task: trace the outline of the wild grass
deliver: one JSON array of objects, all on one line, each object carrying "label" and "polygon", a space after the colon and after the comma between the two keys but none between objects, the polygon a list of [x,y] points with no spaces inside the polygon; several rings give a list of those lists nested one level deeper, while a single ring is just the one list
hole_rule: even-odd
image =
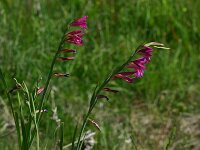
[{"label": "wild grass", "polygon": [[[77,122],[81,119],[88,106],[89,99],[96,84],[102,82],[108,72],[126,60],[127,56],[140,44],[149,41],[160,41],[172,49],[168,51],[155,52],[151,62],[143,78],[138,80],[133,84],[127,84],[120,82],[112,82],[111,85],[122,92],[114,96],[110,95],[110,103],[100,102],[94,111],[92,118],[98,121],[101,127],[101,133],[91,126],[88,127],[97,133],[95,149],[131,149],[130,137],[134,137],[135,142],[137,149],[163,149],[168,144],[163,142],[168,141],[174,126],[177,127],[175,138],[169,144],[177,149],[190,149],[199,146],[195,141],[199,140],[197,135],[192,130],[199,131],[200,129],[196,124],[199,120],[199,90],[200,77],[199,73],[200,59],[200,48],[199,41],[200,35],[199,16],[200,12],[199,8],[200,2],[198,1],[176,0],[178,1],[166,0],[117,1],[111,0],[84,1],[78,0],[68,1],[26,0],[28,1],[12,0],[2,0],[0,3],[0,46],[0,65],[5,75],[8,87],[12,88],[15,84],[14,77],[20,82],[25,81],[29,89],[33,88],[36,81],[40,81],[38,85],[42,86],[46,79],[46,75],[49,71],[50,63],[62,35],[63,25],[69,23],[72,19],[85,15],[89,15],[88,22],[89,29],[85,42],[85,47],[79,49],[76,60],[67,65],[61,63],[54,69],[71,72],[71,77],[63,81],[63,79],[53,79],[49,101],[44,106],[50,111],[45,114],[39,130],[42,141],[41,149],[47,149],[52,148],[55,144],[55,129],[57,126],[56,119],[61,119],[64,123],[64,144],[68,144],[71,142],[73,133]],[[10,114],[6,113],[9,109],[6,105],[8,102],[3,92],[2,83],[0,85],[0,97],[3,102],[0,103],[2,114],[0,117],[0,149],[12,149],[17,142],[13,129],[8,127],[4,130],[5,124],[12,125]],[[189,133],[184,130],[188,127],[193,128]],[[186,123],[183,120],[191,120]]]}]

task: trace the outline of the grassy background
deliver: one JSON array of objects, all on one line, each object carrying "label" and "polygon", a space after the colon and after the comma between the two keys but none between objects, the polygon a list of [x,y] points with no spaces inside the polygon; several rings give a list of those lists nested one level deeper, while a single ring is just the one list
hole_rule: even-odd
[{"label": "grassy background", "polygon": [[[200,132],[200,128],[198,124],[200,122],[199,99],[200,77],[199,73],[200,61],[200,28],[199,23],[200,11],[199,9],[200,1],[176,0],[143,0],[137,1],[129,0],[125,1],[103,0],[89,1],[77,0],[70,1],[40,0],[0,0],[0,65],[3,70],[10,87],[14,85],[14,77],[20,82],[25,81],[29,88],[32,88],[36,81],[41,78],[40,87],[44,84],[54,52],[57,48],[65,24],[69,23],[73,19],[84,15],[88,15],[88,25],[89,29],[87,35],[84,40],[85,47],[78,47],[78,52],[76,56],[76,60],[69,63],[56,63],[55,71],[67,72],[71,72],[71,77],[67,79],[55,78],[51,84],[52,90],[49,101],[46,105],[50,112],[44,117],[43,124],[41,128],[41,137],[46,137],[41,147],[49,149],[53,145],[56,122],[52,120],[53,110],[56,106],[58,115],[65,123],[65,135],[64,144],[70,143],[75,125],[84,113],[87,107],[89,98],[96,83],[101,82],[108,73],[116,66],[124,62],[127,58],[138,45],[145,42],[156,41],[163,43],[172,49],[168,50],[156,51],[142,79],[138,79],[134,84],[129,84],[119,81],[111,83],[111,86],[122,91],[116,95],[110,95],[110,103],[100,101],[92,117],[99,123],[103,131],[99,133],[94,127],[89,126],[90,129],[96,131],[97,135],[95,138],[97,142],[95,149],[131,149],[130,137],[133,136],[138,149],[162,149],[173,128],[177,126],[176,135],[172,142],[171,146],[177,149],[190,149],[198,147],[198,143]],[[4,135],[11,130],[3,127],[11,120],[6,104],[7,102],[2,92],[2,88],[0,85],[0,90],[2,105],[0,120],[0,134]],[[5,149],[11,149],[13,146],[9,143],[16,144],[16,137],[12,133],[6,136],[2,136],[0,140],[0,146]],[[12,137],[12,141],[8,140]]]}]

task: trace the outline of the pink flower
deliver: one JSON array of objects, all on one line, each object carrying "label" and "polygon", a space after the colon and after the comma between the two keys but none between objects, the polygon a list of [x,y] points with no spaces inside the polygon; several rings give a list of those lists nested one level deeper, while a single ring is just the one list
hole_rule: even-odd
[{"label": "pink flower", "polygon": [[143,48],[137,52],[139,53],[137,54],[140,54],[144,57],[151,57],[152,55],[153,49],[152,48],[147,46],[143,46]]},{"label": "pink flower", "polygon": [[68,33],[67,33],[66,37],[66,41],[73,44],[81,46],[83,46],[83,42],[82,37],[84,34],[84,32],[83,34],[81,30],[76,30]]},{"label": "pink flower", "polygon": [[143,46],[140,50],[137,51],[137,54],[139,54],[143,56],[135,60],[131,61],[130,61],[126,67],[126,68],[130,68],[134,70],[127,72],[121,72],[115,75],[113,79],[120,78],[130,83],[132,83],[135,77],[136,78],[140,78],[144,75],[145,65],[150,62],[150,61],[152,54],[153,50],[152,48],[147,46]]},{"label": "pink flower", "polygon": [[88,17],[89,16],[84,16],[81,18],[76,19],[69,25],[72,26],[79,26],[80,28],[87,29],[87,24],[86,20]]},{"label": "pink flower", "polygon": [[139,78],[143,76],[145,68],[145,64],[149,62],[149,57],[145,58],[146,57],[141,57],[143,58],[140,58],[130,62],[127,66],[127,68],[131,68],[135,71],[134,72],[133,74],[135,78]]}]

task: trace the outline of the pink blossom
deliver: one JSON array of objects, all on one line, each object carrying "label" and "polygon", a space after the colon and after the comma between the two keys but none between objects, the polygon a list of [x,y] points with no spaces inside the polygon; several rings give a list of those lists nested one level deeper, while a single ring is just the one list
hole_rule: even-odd
[{"label": "pink blossom", "polygon": [[141,58],[140,58],[130,62],[127,66],[127,68],[132,68],[134,71],[133,75],[135,76],[133,77],[139,78],[143,76],[145,68],[145,64],[149,62],[149,58],[147,57],[148,58],[143,57]]},{"label": "pink blossom", "polygon": [[86,19],[87,21],[88,16],[84,16],[81,18],[76,19],[69,25],[72,26],[79,26],[80,28],[87,29],[87,24]]},{"label": "pink blossom", "polygon": [[147,46],[143,46],[143,48],[137,52],[139,53],[137,54],[140,54],[144,57],[151,57],[152,55],[153,49],[152,48]]},{"label": "pink blossom", "polygon": [[125,67],[128,68],[134,69],[132,71],[122,72],[119,73],[115,75],[113,79],[119,78],[124,80],[130,83],[132,83],[135,77],[136,78],[140,78],[144,75],[145,65],[150,62],[150,61],[152,54],[153,50],[152,48],[147,46],[143,46],[140,50],[137,51],[137,54],[139,54],[143,56],[135,60],[129,62],[127,66]]},{"label": "pink blossom", "polygon": [[76,45],[83,46],[83,42],[82,37],[84,34],[84,32],[83,34],[81,30],[76,30],[68,33],[67,32],[66,38],[66,42],[68,42]]}]

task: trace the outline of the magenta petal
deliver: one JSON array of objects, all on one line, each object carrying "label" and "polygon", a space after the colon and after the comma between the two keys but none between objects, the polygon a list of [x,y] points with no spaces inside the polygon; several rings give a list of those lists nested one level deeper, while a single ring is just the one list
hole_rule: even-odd
[{"label": "magenta petal", "polygon": [[72,31],[66,34],[69,35],[74,35],[82,33],[82,30],[76,30]]},{"label": "magenta petal", "polygon": [[151,57],[152,55],[153,49],[152,48],[147,46],[143,46],[143,48],[137,52],[139,53],[137,54],[140,54],[145,57]]},{"label": "magenta petal", "polygon": [[76,45],[83,46],[83,42],[82,37],[84,34],[84,32],[83,34],[81,30],[76,30],[71,32],[66,35],[67,37],[66,38],[66,42],[68,42]]},{"label": "magenta petal", "polygon": [[134,74],[134,72],[121,72],[116,75],[123,76],[129,76]]},{"label": "magenta petal", "polygon": [[140,58],[130,62],[127,66],[127,68],[133,68],[134,70],[134,75],[133,73],[134,77],[139,78],[143,76],[145,68],[145,64],[149,62],[150,61],[150,57],[144,57]]},{"label": "magenta petal", "polygon": [[143,63],[134,62],[130,62],[127,66],[127,68],[133,68],[137,70],[138,69],[145,69],[145,67]]},{"label": "magenta petal", "polygon": [[134,75],[136,78],[141,78],[143,76],[144,72],[144,70],[136,70],[136,73],[135,71]]},{"label": "magenta petal", "polygon": [[130,83],[132,83],[134,79],[129,77],[123,77],[122,79],[127,82]]},{"label": "magenta petal", "polygon": [[78,26],[84,29],[87,29],[87,21],[86,23],[88,16],[84,16],[81,18],[76,19],[69,25],[74,26]]}]

